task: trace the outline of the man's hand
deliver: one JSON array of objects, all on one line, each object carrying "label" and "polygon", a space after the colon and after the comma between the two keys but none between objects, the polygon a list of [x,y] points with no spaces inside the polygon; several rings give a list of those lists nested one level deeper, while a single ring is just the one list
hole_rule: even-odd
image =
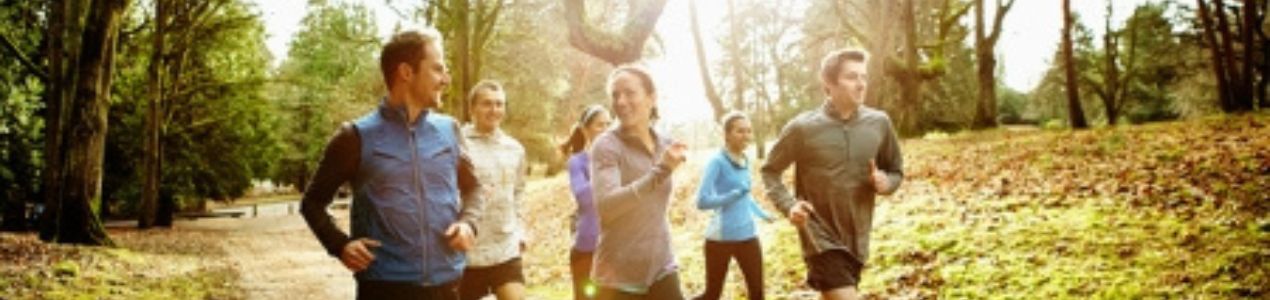
[{"label": "man's hand", "polygon": [[870,159],[870,180],[877,193],[882,193],[889,190],[890,186],[889,180],[886,174],[878,169],[874,160]]},{"label": "man's hand", "polygon": [[472,229],[468,223],[459,222],[450,225],[445,233],[449,241],[449,246],[454,249],[460,251],[465,252],[470,250],[474,247],[475,239]]},{"label": "man's hand", "polygon": [[342,250],[339,258],[346,268],[354,272],[359,272],[368,268],[375,258],[370,249],[381,246],[381,242],[366,238],[361,238],[345,244]]},{"label": "man's hand", "polygon": [[661,157],[659,164],[664,166],[671,171],[675,170],[686,158],[687,145],[682,142],[676,141],[669,145],[665,152]]},{"label": "man's hand", "polygon": [[810,217],[811,214],[814,213],[814,209],[812,205],[808,202],[801,200],[799,200],[792,206],[789,212],[789,217],[791,222],[798,227],[802,227]]}]

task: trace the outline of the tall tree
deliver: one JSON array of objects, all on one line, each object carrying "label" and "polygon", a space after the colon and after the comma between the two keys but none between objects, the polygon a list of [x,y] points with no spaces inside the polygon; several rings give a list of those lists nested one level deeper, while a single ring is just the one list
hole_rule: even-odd
[{"label": "tall tree", "polygon": [[[1229,112],[1247,111],[1254,108],[1255,87],[1253,74],[1255,63],[1254,53],[1257,46],[1257,34],[1260,30],[1252,27],[1261,27],[1258,21],[1265,12],[1250,1],[1243,1],[1242,10],[1235,10],[1242,17],[1235,20],[1239,22],[1232,25],[1227,15],[1228,7],[1223,0],[1197,0],[1197,11],[1202,33],[1210,51],[1213,71],[1219,86],[1219,102],[1223,110]],[[1236,52],[1235,43],[1240,43],[1241,52]],[[1234,35],[1238,33],[1238,40]]]},{"label": "tall tree", "polygon": [[[1101,76],[1096,79],[1091,76],[1082,76],[1082,81],[1102,100],[1105,116],[1109,125],[1117,124],[1119,117],[1127,102],[1127,95],[1132,79],[1136,72],[1138,38],[1135,33],[1136,27],[1128,27],[1119,31],[1113,29],[1111,22],[1114,12],[1112,2],[1107,0],[1104,24],[1102,67],[1094,68]],[[1127,53],[1121,54],[1122,45]],[[1126,41],[1128,45],[1121,44]]]},{"label": "tall tree", "polygon": [[987,128],[996,126],[997,109],[996,80],[996,68],[997,64],[995,52],[995,47],[1001,34],[1004,18],[1013,5],[1015,1],[1009,0],[1003,4],[1001,0],[996,0],[991,30],[987,29],[985,22],[985,0],[975,0],[975,47],[978,81],[978,97],[976,113],[972,126],[976,128]]},{"label": "tall tree", "polygon": [[1203,0],[1196,0],[1197,6],[1197,17],[1202,28],[1201,32],[1210,52],[1211,66],[1214,74],[1214,78],[1218,86],[1218,102],[1223,109],[1228,109],[1233,106],[1231,105],[1232,92],[1231,83],[1227,75],[1226,65],[1223,59],[1222,43],[1218,40],[1212,14],[1208,4]]},{"label": "tall tree", "polygon": [[1078,79],[1073,51],[1073,24],[1075,20],[1071,13],[1070,0],[1063,0],[1063,6],[1062,11],[1063,15],[1062,52],[1064,69],[1066,81],[1066,90],[1070,127],[1079,129],[1088,128],[1088,123],[1085,117],[1079,97]]},{"label": "tall tree", "polygon": [[372,15],[366,6],[358,4],[320,4],[310,6],[292,43],[286,58],[279,67],[275,94],[285,95],[277,99],[278,109],[286,113],[281,116],[285,121],[282,127],[288,148],[275,175],[275,181],[292,185],[301,191],[306,187],[321,155],[322,146],[341,122],[352,120],[377,105],[378,96],[383,95],[383,80],[377,64],[372,58],[377,56],[380,48]]},{"label": "tall tree", "polygon": [[46,211],[41,215],[40,226],[40,239],[51,240],[56,236],[59,226],[59,214],[62,202],[63,170],[64,155],[63,150],[65,127],[68,110],[68,100],[74,87],[76,73],[69,70],[76,60],[78,52],[78,40],[73,38],[82,29],[81,20],[87,6],[88,0],[51,0],[47,7],[49,18],[45,39],[48,75],[44,96],[45,102],[45,145],[44,149],[45,163],[42,178],[41,190]]},{"label": "tall tree", "polygon": [[488,46],[496,33],[495,29],[504,12],[504,8],[508,5],[508,0],[448,0],[433,2],[424,12],[431,21],[446,37],[445,47],[451,68],[451,75],[454,80],[447,95],[446,107],[461,120],[468,120],[468,106],[464,105],[467,93],[484,75],[483,71],[485,58],[488,53]]},{"label": "tall tree", "polygon": [[1226,6],[1223,0],[1213,0],[1214,8],[1213,12],[1217,20],[1216,29],[1223,42],[1220,45],[1222,53],[1222,59],[1225,66],[1228,86],[1231,90],[1229,95],[1227,111],[1238,111],[1243,110],[1241,104],[1248,96],[1243,73],[1241,73],[1240,65],[1236,63],[1237,55],[1234,49],[1234,40],[1231,26],[1226,13]]},{"label": "tall tree", "polygon": [[87,24],[80,38],[82,47],[75,70],[78,74],[69,113],[67,128],[67,141],[64,145],[64,171],[60,179],[63,183],[62,190],[48,191],[60,194],[60,204],[56,213],[57,219],[51,240],[55,242],[96,245],[107,245],[113,243],[104,230],[94,207],[100,196],[104,147],[106,135],[111,78],[110,67],[113,63],[113,55],[123,12],[128,4],[128,0],[94,0],[90,6]]},{"label": "tall tree", "polygon": [[619,65],[635,61],[641,58],[645,43],[650,36],[656,24],[662,13],[667,0],[627,0],[628,6],[624,23],[616,33],[602,29],[591,23],[583,0],[563,0],[565,8],[565,20],[569,29],[569,41],[572,46],[582,51],[614,65]]},{"label": "tall tree", "polygon": [[164,38],[166,30],[167,16],[166,0],[154,0],[155,13],[154,22],[154,32],[152,36],[152,52],[147,73],[148,85],[148,103],[146,111],[145,134],[145,149],[143,161],[143,184],[138,222],[138,228],[149,228],[154,224],[159,193],[161,170],[160,114],[162,99],[163,76],[162,75],[164,51]]},{"label": "tall tree", "polygon": [[[1260,19],[1264,12],[1258,9],[1257,1],[1251,0],[1244,0],[1243,2],[1241,15],[1243,20],[1240,25],[1240,32],[1243,54],[1241,77],[1240,87],[1244,89],[1243,95],[1245,99],[1239,102],[1237,106],[1240,110],[1253,110],[1256,96],[1254,75],[1255,65],[1255,55],[1258,44],[1256,41],[1257,37],[1255,33],[1260,31],[1262,27]],[[1261,74],[1263,77],[1268,74]],[[1263,0],[1260,2],[1267,2]]]},{"label": "tall tree", "polygon": [[705,90],[707,100],[711,106],[715,120],[722,117],[725,112],[723,101],[716,88],[710,72],[709,66],[705,54],[698,17],[696,5],[696,0],[688,0],[691,29],[696,57],[698,64],[698,68],[703,86]]}]

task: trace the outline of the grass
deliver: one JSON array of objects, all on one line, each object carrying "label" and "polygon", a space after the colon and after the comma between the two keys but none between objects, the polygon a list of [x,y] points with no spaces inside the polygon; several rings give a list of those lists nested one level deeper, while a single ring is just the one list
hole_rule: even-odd
[{"label": "grass", "polygon": [[[860,289],[870,299],[1223,299],[1270,297],[1270,201],[1264,197],[1270,188],[1270,115],[1260,114],[1087,130],[996,130],[933,135],[904,141],[906,181],[897,195],[878,199],[870,257]],[[571,242],[569,218],[574,207],[563,176],[530,183],[528,204],[531,221],[530,227],[536,246],[526,255],[530,293],[541,300],[570,297],[566,252]],[[670,215],[675,250],[686,295],[703,291],[702,233],[711,215],[696,210],[693,201],[704,155],[696,155],[677,172]],[[774,299],[815,299],[818,295],[803,284],[805,270],[794,229],[784,220],[759,227],[764,253],[767,296]],[[743,299],[744,291],[739,271],[733,263],[726,288],[725,299]],[[765,197],[757,195],[759,202],[770,209]]]},{"label": "grass", "polygon": [[[118,248],[46,244],[39,242],[33,234],[0,233],[0,244],[5,245],[6,249],[1,257],[7,262],[0,270],[0,298],[7,299],[235,299],[243,296],[236,286],[237,275],[230,266],[216,262],[218,257],[225,255],[219,247],[209,246],[216,238],[193,233],[112,231],[112,236],[121,244]],[[178,243],[204,243],[200,245],[175,245]]]}]

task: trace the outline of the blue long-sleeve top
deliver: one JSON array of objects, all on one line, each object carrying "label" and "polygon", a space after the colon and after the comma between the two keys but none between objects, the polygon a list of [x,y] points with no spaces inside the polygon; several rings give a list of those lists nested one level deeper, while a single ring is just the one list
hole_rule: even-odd
[{"label": "blue long-sleeve top", "polygon": [[751,181],[748,163],[739,163],[729,158],[726,150],[721,150],[717,155],[713,156],[706,166],[697,197],[697,208],[703,210],[714,210],[715,214],[707,228],[706,239],[714,241],[743,241],[756,237],[755,216],[765,219],[771,219],[771,216],[760,208],[750,194]]},{"label": "blue long-sleeve top", "polygon": [[589,165],[589,157],[585,151],[572,155],[568,162],[568,169],[570,177],[570,186],[577,205],[577,220],[575,227],[574,249],[581,252],[593,252],[597,246],[599,231],[599,222],[596,208],[593,199],[593,194],[590,182]]}]

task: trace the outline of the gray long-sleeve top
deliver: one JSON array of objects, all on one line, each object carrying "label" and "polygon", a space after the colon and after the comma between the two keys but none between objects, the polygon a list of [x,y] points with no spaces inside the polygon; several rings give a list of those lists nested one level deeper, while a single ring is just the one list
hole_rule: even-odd
[{"label": "gray long-sleeve top", "polygon": [[671,171],[657,163],[670,143],[669,139],[649,129],[656,143],[654,151],[650,152],[637,137],[626,134],[619,129],[612,129],[598,136],[591,152],[591,182],[600,223],[600,231],[598,244],[594,253],[593,276],[599,285],[638,294],[646,292],[648,287],[658,279],[675,271],[675,264],[671,244],[667,215],[672,188]]},{"label": "gray long-sleeve top", "polygon": [[[787,214],[798,199],[805,200],[813,206],[815,213],[804,228],[798,229],[805,257],[829,250],[845,250],[862,263],[867,262],[870,236],[876,194],[892,194],[902,181],[902,158],[897,138],[888,115],[883,111],[861,106],[851,116],[844,118],[827,102],[819,109],[803,113],[788,123],[783,129],[761,170],[768,197],[782,213]],[[887,174],[889,191],[877,191],[871,183],[870,160],[875,160],[878,169]],[[781,179],[783,173],[791,165],[795,166],[795,194],[791,193]]]}]

